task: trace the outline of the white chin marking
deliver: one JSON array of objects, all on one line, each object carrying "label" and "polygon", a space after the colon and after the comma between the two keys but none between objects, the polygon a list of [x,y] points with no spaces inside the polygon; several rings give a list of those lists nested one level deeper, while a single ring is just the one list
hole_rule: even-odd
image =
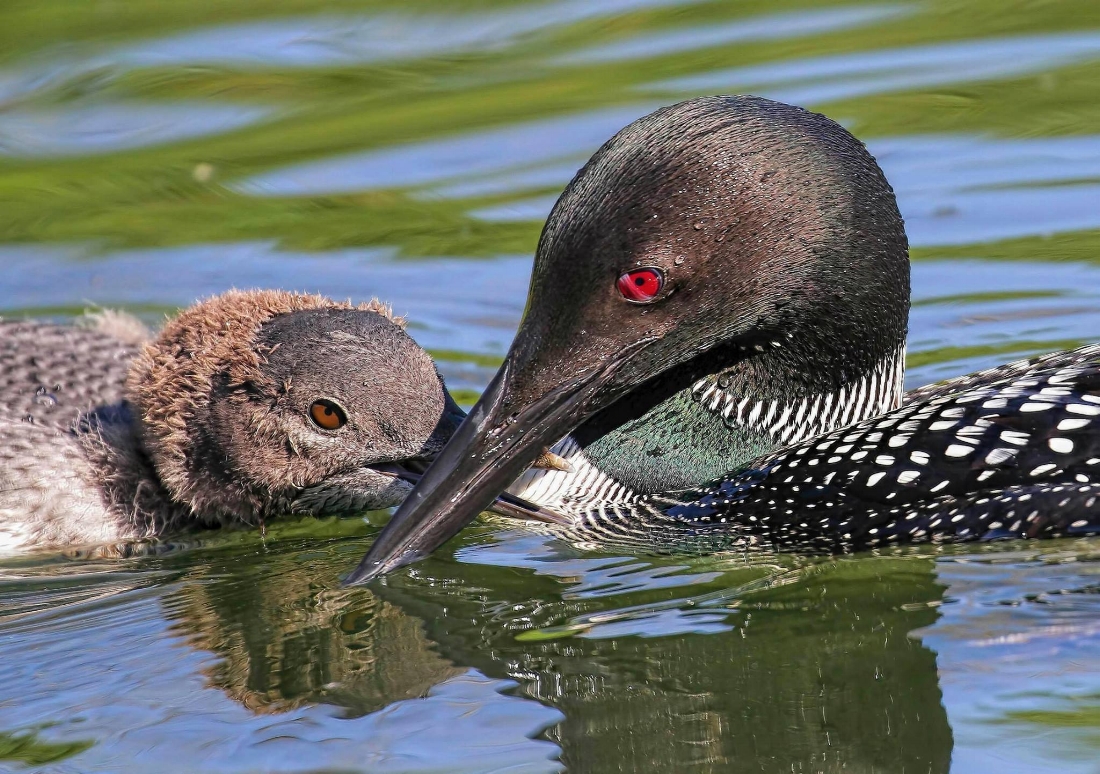
[{"label": "white chin marking", "polygon": [[571,436],[567,436],[549,449],[554,453],[568,461],[573,470],[567,471],[530,469],[525,472],[508,488],[508,492],[536,504],[549,507],[554,506],[564,509],[581,506],[586,508],[605,503],[625,503],[635,499],[635,494],[629,488],[619,483],[595,466],[587,457],[577,442]]}]

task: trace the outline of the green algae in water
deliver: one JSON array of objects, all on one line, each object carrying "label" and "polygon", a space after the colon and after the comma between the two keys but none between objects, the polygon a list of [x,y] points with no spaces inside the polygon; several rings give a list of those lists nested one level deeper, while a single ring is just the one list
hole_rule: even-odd
[{"label": "green algae in water", "polygon": [[12,761],[33,766],[59,762],[85,751],[94,745],[94,741],[56,742],[47,742],[40,739],[35,732],[0,732],[0,761]]}]

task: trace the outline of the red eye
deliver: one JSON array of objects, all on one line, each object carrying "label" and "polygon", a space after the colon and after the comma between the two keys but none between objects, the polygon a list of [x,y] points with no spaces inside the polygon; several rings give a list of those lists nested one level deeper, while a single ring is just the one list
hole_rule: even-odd
[{"label": "red eye", "polygon": [[653,300],[660,292],[663,286],[663,276],[659,270],[654,268],[642,268],[622,274],[617,281],[617,287],[622,296],[630,301],[638,303],[645,303]]}]

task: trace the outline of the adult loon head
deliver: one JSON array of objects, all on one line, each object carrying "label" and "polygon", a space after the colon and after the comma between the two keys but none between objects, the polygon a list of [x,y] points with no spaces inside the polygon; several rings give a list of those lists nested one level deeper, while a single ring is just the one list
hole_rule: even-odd
[{"label": "adult loon head", "polygon": [[709,97],[683,102],[643,117],[611,138],[575,176],[549,215],[537,250],[527,309],[505,362],[442,456],[437,459],[350,580],[363,580],[429,552],[459,530],[520,474],[543,447],[569,434],[601,472],[637,494],[686,488],[735,469],[770,449],[894,407],[899,401],[909,303],[909,268],[906,236],[891,188],[865,147],[838,124],[816,113],[754,97]]}]

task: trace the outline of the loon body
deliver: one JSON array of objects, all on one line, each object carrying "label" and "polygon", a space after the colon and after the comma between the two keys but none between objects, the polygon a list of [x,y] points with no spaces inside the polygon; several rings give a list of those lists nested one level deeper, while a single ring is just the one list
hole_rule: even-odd
[{"label": "loon body", "polygon": [[278,514],[354,511],[395,505],[409,490],[418,470],[440,449],[463,416],[447,392],[432,360],[404,331],[386,307],[376,302],[355,307],[316,296],[270,291],[230,292],[197,304],[175,319],[153,340],[134,319],[107,312],[84,327],[0,321],[0,550],[141,540],[188,527],[234,523],[257,524]]},{"label": "loon body", "polygon": [[[503,488],[571,515],[570,536],[596,540],[640,533],[667,542],[703,534],[723,544],[843,550],[888,542],[1093,533],[1100,529],[1100,396],[1100,345],[1014,363],[902,394],[909,299],[908,245],[893,193],[877,164],[860,142],[831,120],[795,107],[753,97],[708,97],[664,108],[627,126],[600,149],[566,188],[547,220],[535,258],[527,310],[505,362],[467,418],[348,580],[357,583],[419,558],[459,531]],[[570,462],[573,471],[522,471],[542,446],[558,440],[552,450]]]}]

